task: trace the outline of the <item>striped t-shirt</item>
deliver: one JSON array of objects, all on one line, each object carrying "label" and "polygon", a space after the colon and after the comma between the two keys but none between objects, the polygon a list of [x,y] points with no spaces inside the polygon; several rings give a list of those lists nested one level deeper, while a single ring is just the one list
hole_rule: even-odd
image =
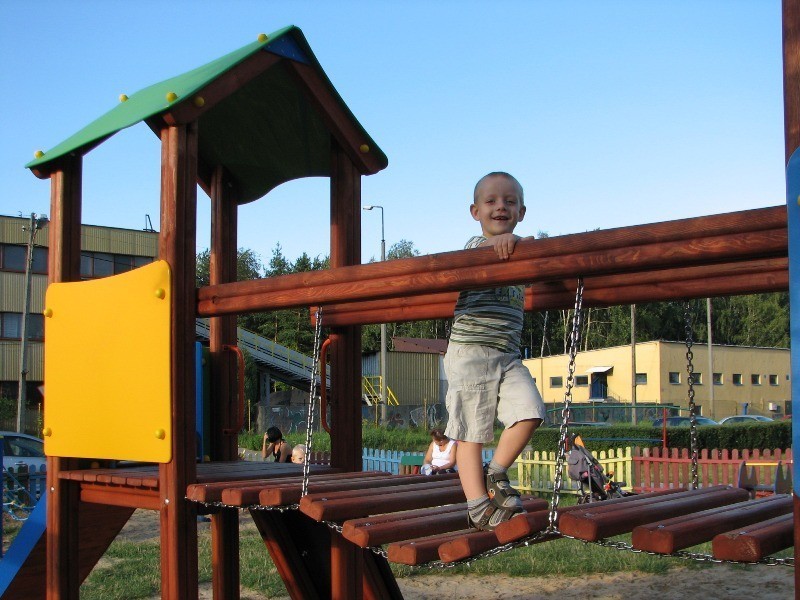
[{"label": "striped t-shirt", "polygon": [[[455,309],[455,316],[450,335],[450,341],[456,343],[485,345],[505,352],[517,354],[519,352],[524,312],[524,285],[465,291],[460,293]],[[475,248],[487,239],[483,236],[474,236],[466,244],[465,249]]]}]

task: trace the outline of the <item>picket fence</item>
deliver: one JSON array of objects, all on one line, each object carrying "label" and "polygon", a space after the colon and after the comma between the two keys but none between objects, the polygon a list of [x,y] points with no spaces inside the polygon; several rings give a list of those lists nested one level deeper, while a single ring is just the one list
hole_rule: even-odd
[{"label": "picket fence", "polygon": [[[7,469],[3,468],[3,484],[7,490],[12,490],[18,485],[26,489],[32,498],[37,499],[45,492],[46,484],[46,465],[42,465],[38,468],[33,465],[29,470],[26,465],[21,468],[11,467]],[[5,477],[6,473],[11,477]]]},{"label": "picket fence", "polygon": [[[668,488],[689,487],[691,483],[691,460],[688,449],[671,449],[627,447],[593,453],[606,473],[612,474],[615,481],[625,483],[623,489],[639,493]],[[723,484],[737,485],[739,469],[743,461],[747,461],[748,467],[755,467],[758,484],[769,485],[773,483],[776,467],[779,461],[785,468],[792,468],[792,450],[732,450],[702,449],[698,457],[698,481],[700,487]],[[519,489],[528,492],[552,493],[555,479],[556,451],[532,451],[523,454],[517,462]],[[563,474],[562,492],[575,494],[580,488],[579,483],[568,479],[565,463]]]},{"label": "picket fence", "polygon": [[[425,453],[374,449],[364,448],[362,452],[362,467],[364,471],[371,470],[387,471],[393,474],[399,474],[402,456],[423,456]],[[486,463],[490,462],[494,453],[494,449],[484,449],[482,453],[482,461]]]}]

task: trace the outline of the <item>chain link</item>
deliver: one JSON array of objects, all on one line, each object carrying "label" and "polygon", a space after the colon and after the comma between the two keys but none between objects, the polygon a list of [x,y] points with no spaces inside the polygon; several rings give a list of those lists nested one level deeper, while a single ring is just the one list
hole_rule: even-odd
[{"label": "chain link", "polygon": [[[312,369],[310,383],[309,399],[306,423],[306,449],[303,466],[301,497],[308,495],[308,484],[310,469],[310,460],[312,449],[312,442],[314,419],[314,412],[317,390],[317,379],[319,374],[319,370],[322,323],[322,307],[317,307],[315,318],[316,322],[314,336],[312,360]],[[325,385],[324,381],[321,385]]]},{"label": "chain link", "polygon": [[698,469],[698,448],[694,383],[694,372],[692,347],[693,343],[693,326],[692,313],[690,307],[690,303],[687,299],[684,304],[684,318],[686,345],[687,350],[686,354],[687,364],[688,400],[690,423],[691,478],[692,478],[691,489],[697,489],[699,486]]},{"label": "chain link", "polygon": [[563,483],[563,469],[568,431],[568,424],[572,399],[572,389],[574,382],[575,361],[580,343],[580,331],[582,316],[582,300],[584,285],[582,277],[579,277],[577,287],[570,339],[568,372],[562,417],[560,428],[555,471],[554,488],[549,517],[549,524],[546,530],[549,533],[557,532],[556,521],[561,488]]},{"label": "chain link", "polygon": [[794,558],[767,557],[756,562],[751,562],[727,560],[718,559],[711,555],[697,552],[681,551],[677,551],[671,554],[663,554],[634,548],[631,544],[622,541],[604,540],[599,540],[592,542],[587,542],[583,540],[562,534],[563,537],[594,544],[604,547],[611,548],[620,551],[626,551],[638,554],[645,554],[665,558],[672,558],[719,564],[731,564],[750,565],[761,564],[769,566],[794,566]]}]

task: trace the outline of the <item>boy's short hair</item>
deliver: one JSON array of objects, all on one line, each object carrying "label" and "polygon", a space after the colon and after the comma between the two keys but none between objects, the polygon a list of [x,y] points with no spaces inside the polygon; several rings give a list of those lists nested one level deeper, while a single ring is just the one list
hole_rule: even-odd
[{"label": "boy's short hair", "polygon": [[496,172],[490,172],[479,179],[475,186],[473,194],[473,201],[477,203],[478,197],[478,189],[485,180],[492,177],[503,177],[514,183],[518,190],[521,204],[524,204],[524,192],[522,186],[516,178],[507,172],[498,171]]}]

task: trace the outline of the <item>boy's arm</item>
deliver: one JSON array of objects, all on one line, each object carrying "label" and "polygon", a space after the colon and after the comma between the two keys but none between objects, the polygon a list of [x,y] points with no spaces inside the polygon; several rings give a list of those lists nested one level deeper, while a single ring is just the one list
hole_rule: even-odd
[{"label": "boy's arm", "polygon": [[501,260],[507,260],[513,252],[518,241],[523,238],[512,233],[507,233],[494,236],[486,239],[477,246],[480,247],[484,247],[489,246],[493,247],[496,253]]}]

